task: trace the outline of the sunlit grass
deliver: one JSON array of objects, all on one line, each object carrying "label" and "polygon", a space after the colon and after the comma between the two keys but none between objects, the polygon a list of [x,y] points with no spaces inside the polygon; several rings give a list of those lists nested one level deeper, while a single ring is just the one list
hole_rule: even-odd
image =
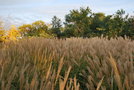
[{"label": "sunlit grass", "polygon": [[107,38],[99,38],[91,38],[90,39],[86,38],[84,39],[80,38],[76,38],[60,39],[51,39],[37,38],[25,39],[15,42],[9,42],[1,43],[0,48],[0,89],[3,90],[80,90],[118,90],[133,90],[134,86],[134,42],[129,39],[125,38],[126,39],[120,38],[108,40]]}]

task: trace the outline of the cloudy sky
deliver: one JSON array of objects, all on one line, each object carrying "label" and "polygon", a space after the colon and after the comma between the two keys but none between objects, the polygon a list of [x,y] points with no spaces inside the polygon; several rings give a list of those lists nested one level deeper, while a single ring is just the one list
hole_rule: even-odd
[{"label": "cloudy sky", "polygon": [[4,18],[5,22],[6,21],[10,20],[10,23],[16,22],[17,23],[21,21],[22,22],[29,23],[38,20],[42,20],[48,22],[50,22],[52,17],[55,15],[61,18],[62,19],[64,19],[64,16],[69,13],[69,10],[76,9],[78,9],[80,7],[84,7],[89,6],[92,10],[94,12],[105,12],[107,14],[113,14],[116,10],[120,9],[124,9],[127,13],[134,14],[133,12],[134,10],[134,0],[0,0],[0,18]]}]

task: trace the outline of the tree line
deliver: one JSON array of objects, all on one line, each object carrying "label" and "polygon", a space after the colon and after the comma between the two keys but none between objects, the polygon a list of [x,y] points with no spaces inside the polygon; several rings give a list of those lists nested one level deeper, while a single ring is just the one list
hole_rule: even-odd
[{"label": "tree line", "polygon": [[[80,37],[86,38],[86,37],[90,38],[91,37],[102,37],[100,36],[111,38],[120,37],[118,36],[124,37],[126,36],[131,38],[134,39],[134,16],[132,15],[126,14],[124,10],[123,9],[119,10],[117,10],[115,14],[111,15],[105,15],[105,13],[93,13],[89,7],[83,8],[81,7],[80,9],[72,10],[71,10],[69,14],[65,15],[65,21],[63,22],[62,23],[61,19],[55,16],[52,19],[52,20],[51,24],[47,24],[44,22],[40,20],[41,21],[37,21],[31,24],[25,24],[17,28],[17,30],[12,30],[13,28],[11,29],[13,34],[14,31],[15,31],[17,35],[8,35],[8,37],[9,39],[9,36],[16,37],[16,38],[21,36],[21,38],[26,37],[43,37],[50,38],[54,37],[61,38]],[[7,38],[5,35],[5,32],[3,31],[1,25],[0,28],[0,37],[2,38],[3,36]],[[7,36],[7,33],[6,34]]]}]

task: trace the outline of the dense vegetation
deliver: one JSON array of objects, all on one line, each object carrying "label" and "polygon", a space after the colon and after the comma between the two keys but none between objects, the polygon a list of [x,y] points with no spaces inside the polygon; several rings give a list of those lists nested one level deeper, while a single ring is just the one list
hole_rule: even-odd
[{"label": "dense vegetation", "polygon": [[134,86],[134,42],[126,38],[125,39],[121,38],[113,39],[109,40],[106,38],[99,38],[94,38],[87,39],[77,38],[69,38],[65,40],[53,39],[36,38],[24,39],[17,42],[7,42],[3,44],[1,42],[0,51],[0,89],[3,90],[133,90]]},{"label": "dense vegetation", "polygon": [[1,41],[7,39],[5,40],[11,39],[15,39],[16,36],[16,38],[23,37],[45,37],[49,38],[56,37],[60,38],[77,37],[94,37],[98,36],[99,37],[101,36],[106,37],[110,37],[108,38],[114,37],[114,38],[119,36],[124,37],[126,36],[132,38],[133,40],[134,36],[134,16],[130,16],[129,14],[125,14],[125,11],[121,9],[122,10],[118,10],[115,14],[111,15],[106,15],[103,13],[93,13],[88,7],[86,8],[80,8],[80,10],[71,10],[70,13],[65,16],[65,22],[63,22],[58,18],[55,15],[52,19],[52,23],[50,24],[46,24],[45,22],[41,21],[37,21],[31,24],[25,24],[17,28],[11,28],[11,31],[5,33],[5,30],[2,29],[2,25],[0,23],[0,39]]},{"label": "dense vegetation", "polygon": [[134,16],[126,15],[124,10],[118,10],[115,14],[111,15],[106,15],[103,13],[94,13],[88,8],[80,8],[80,10],[73,10],[65,16],[65,23],[55,16],[52,19],[52,24],[47,24],[42,21],[37,21],[31,24],[25,24],[19,27],[11,26],[10,30],[4,30],[1,21],[0,24],[0,90],[133,90],[134,88],[134,34]]}]

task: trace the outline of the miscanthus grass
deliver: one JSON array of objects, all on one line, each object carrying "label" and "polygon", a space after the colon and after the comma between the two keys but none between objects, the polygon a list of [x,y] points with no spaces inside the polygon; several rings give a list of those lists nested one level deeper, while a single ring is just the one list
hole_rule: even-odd
[{"label": "miscanthus grass", "polygon": [[24,39],[16,42],[12,42],[0,43],[0,90],[134,90],[134,41],[127,38],[122,38],[120,37],[115,39],[99,38],[79,38],[57,39],[34,38]]}]

